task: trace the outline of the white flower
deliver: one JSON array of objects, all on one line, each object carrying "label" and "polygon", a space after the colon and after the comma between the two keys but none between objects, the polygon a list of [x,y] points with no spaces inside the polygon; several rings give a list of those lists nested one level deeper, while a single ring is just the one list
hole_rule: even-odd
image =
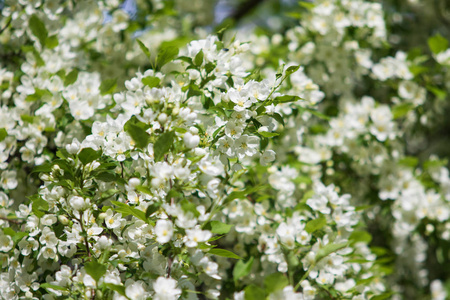
[{"label": "white flower", "polygon": [[235,138],[239,138],[241,135],[244,129],[244,123],[240,122],[236,120],[232,120],[227,123],[225,129],[225,134],[229,137]]},{"label": "white flower", "polygon": [[199,163],[200,170],[206,174],[210,175],[211,176],[217,176],[223,174],[224,170],[224,166],[220,160],[216,158],[206,157],[204,157]]},{"label": "white flower", "polygon": [[388,106],[383,105],[371,110],[370,117],[373,123],[370,127],[370,132],[380,141],[384,141],[388,138],[393,140],[395,137],[394,128],[395,124],[391,121],[392,119],[392,114]]},{"label": "white flower", "polygon": [[141,281],[137,281],[130,284],[129,283],[125,289],[125,292],[126,296],[130,299],[142,300],[147,299],[148,295],[144,288],[144,283]]},{"label": "white flower", "polygon": [[260,163],[265,166],[266,165],[275,160],[276,154],[273,150],[265,150],[261,156],[260,159]]},{"label": "white flower", "polygon": [[71,144],[66,145],[66,150],[71,154],[77,154],[80,149],[81,145],[78,139],[74,138]]},{"label": "white flower", "polygon": [[239,159],[243,159],[246,155],[251,157],[257,153],[257,149],[259,146],[259,138],[255,136],[242,135],[242,136],[235,141],[236,152],[239,158]]},{"label": "white flower", "polygon": [[316,282],[322,285],[332,284],[334,281],[334,276],[331,274],[324,271],[320,271],[319,274],[320,275],[316,278]]},{"label": "white flower", "polygon": [[7,252],[11,250],[14,244],[10,236],[2,234],[1,236],[0,234],[0,251],[5,252]]},{"label": "white flower", "polygon": [[431,283],[430,287],[431,291],[432,300],[445,300],[447,296],[447,293],[441,281],[439,280],[435,280]]},{"label": "white flower", "polygon": [[173,233],[173,225],[171,221],[167,220],[158,220],[154,229],[154,232],[156,236],[156,239],[159,243],[163,244],[168,242],[171,240]]},{"label": "white flower", "polygon": [[97,241],[97,248],[101,249],[99,250],[104,250],[109,248],[112,244],[112,240],[105,236],[101,236]]},{"label": "white flower", "polygon": [[115,214],[114,216],[114,212],[110,209],[109,208],[106,212],[105,223],[108,229],[114,229],[120,227],[121,225],[122,216],[121,213]]},{"label": "white flower", "polygon": [[58,244],[58,240],[56,237],[54,232],[48,227],[44,227],[44,228],[42,231],[41,237],[39,238],[39,242],[43,245],[52,246],[50,247],[56,246],[57,242]]},{"label": "white flower", "polygon": [[86,208],[87,206],[87,201],[85,201],[85,199],[79,196],[74,196],[74,195],[69,198],[69,203],[71,207],[77,211],[80,211]]},{"label": "white flower", "polygon": [[29,239],[24,238],[18,243],[21,253],[23,256],[27,256],[31,254],[32,252],[37,250],[39,246],[39,243],[34,239],[30,237]]},{"label": "white flower", "polygon": [[18,184],[17,177],[17,172],[15,171],[5,171],[1,173],[1,179],[0,184],[2,188],[11,190],[16,188]]},{"label": "white flower", "polygon": [[43,258],[48,259],[56,259],[57,257],[56,247],[50,246],[46,246],[42,248],[41,249],[40,254],[41,254]]},{"label": "white flower", "polygon": [[218,264],[209,260],[208,257],[204,257],[200,260],[199,265],[203,267],[204,272],[209,276],[218,280],[222,279],[221,278],[218,274]]},{"label": "white flower", "polygon": [[231,157],[234,155],[234,141],[231,137],[225,136],[223,137],[221,137],[218,141],[218,150],[223,153]]},{"label": "white flower", "polygon": [[186,146],[186,147],[191,149],[197,147],[200,141],[200,137],[198,135],[194,135],[189,132],[186,132],[184,136],[183,140]]},{"label": "white flower", "polygon": [[187,247],[196,247],[199,243],[208,241],[212,236],[211,232],[206,230],[202,230],[199,228],[194,228],[196,229],[186,230],[187,236],[186,235],[187,240],[185,243]]},{"label": "white flower", "polygon": [[326,197],[321,195],[316,195],[306,201],[306,204],[311,207],[311,208],[324,214],[328,214],[332,211],[331,210],[327,205],[328,201]]},{"label": "white flower", "polygon": [[278,227],[276,231],[279,237],[281,242],[289,249],[293,249],[295,245],[295,236],[294,238],[295,232],[295,228],[292,226],[290,226],[284,222],[283,221]]},{"label": "white flower", "polygon": [[155,300],[173,300],[178,299],[178,298],[181,294],[181,290],[176,287],[177,285],[177,281],[171,278],[159,277],[153,284],[153,288],[155,292],[155,294],[153,298]]},{"label": "white flower", "polygon": [[445,51],[441,52],[436,55],[436,58],[437,62],[443,65],[450,65],[450,48]]}]

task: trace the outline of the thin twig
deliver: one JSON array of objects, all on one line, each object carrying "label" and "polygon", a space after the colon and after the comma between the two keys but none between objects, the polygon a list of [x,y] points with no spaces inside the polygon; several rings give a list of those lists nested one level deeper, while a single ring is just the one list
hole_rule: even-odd
[{"label": "thin twig", "polygon": [[10,18],[5,26],[1,29],[0,30],[0,34],[1,34],[8,28],[12,21],[12,18]]},{"label": "thin twig", "polygon": [[9,219],[10,218],[0,216],[0,220],[2,220],[12,223],[17,224],[21,224],[24,222],[19,220]]},{"label": "thin twig", "polygon": [[238,21],[244,17],[264,1],[265,0],[248,0],[250,1],[243,2],[238,8],[230,17],[236,21]]}]

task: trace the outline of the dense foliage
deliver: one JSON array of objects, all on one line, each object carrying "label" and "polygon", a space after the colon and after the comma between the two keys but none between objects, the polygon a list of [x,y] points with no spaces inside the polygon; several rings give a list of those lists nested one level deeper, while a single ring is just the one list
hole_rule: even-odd
[{"label": "dense foliage", "polygon": [[[447,299],[450,290],[450,175],[445,158],[433,154],[450,155],[438,147],[445,124],[450,74],[450,47],[439,21],[429,23],[427,33],[406,29],[407,16],[427,17],[419,3],[380,2],[364,0],[268,1],[252,12],[246,7],[259,1],[246,1],[231,17],[216,25],[214,15],[225,12],[222,1],[107,0],[102,1],[0,0],[0,299],[271,299],[374,299]],[[447,22],[445,6],[438,7],[442,23]]]}]

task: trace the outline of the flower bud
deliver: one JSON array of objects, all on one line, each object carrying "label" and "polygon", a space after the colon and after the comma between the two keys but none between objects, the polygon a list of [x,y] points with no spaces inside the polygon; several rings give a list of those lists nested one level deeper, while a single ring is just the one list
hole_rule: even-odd
[{"label": "flower bud", "polygon": [[191,149],[196,147],[199,143],[200,142],[200,138],[198,135],[194,135],[189,132],[186,132],[183,139],[186,146],[186,147]]},{"label": "flower bud", "polygon": [[78,140],[75,137],[72,142],[71,144],[66,145],[66,150],[71,154],[76,154],[80,150],[81,146]]},{"label": "flower bud", "polygon": [[59,222],[64,225],[68,225],[69,224],[69,220],[66,216],[62,215],[59,215],[58,218]]},{"label": "flower bud", "polygon": [[72,208],[77,211],[80,211],[84,209],[86,205],[86,203],[84,199],[82,197],[78,196],[71,196],[69,199],[69,203]]},{"label": "flower bud", "polygon": [[167,114],[163,113],[161,113],[158,117],[158,121],[162,124],[166,123],[168,118]]}]

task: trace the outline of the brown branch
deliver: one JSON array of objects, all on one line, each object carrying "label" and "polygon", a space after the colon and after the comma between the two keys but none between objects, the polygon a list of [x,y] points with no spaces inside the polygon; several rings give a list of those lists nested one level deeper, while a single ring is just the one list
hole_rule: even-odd
[{"label": "brown branch", "polygon": [[241,4],[237,9],[229,18],[230,18],[236,21],[236,22],[240,20],[248,14],[264,1],[265,0],[249,0],[242,3]]},{"label": "brown branch", "polygon": [[8,28],[12,21],[12,18],[10,18],[5,26],[1,29],[0,30],[0,34],[1,34]]},{"label": "brown branch", "polygon": [[2,220],[12,223],[17,224],[21,224],[24,222],[19,220],[9,219],[10,218],[0,216],[0,220]]},{"label": "brown branch", "polygon": [[448,26],[450,26],[450,21],[444,14],[445,9],[446,8],[442,7],[440,0],[435,0],[434,3],[434,9],[436,14],[442,23]]},{"label": "brown branch", "polygon": [[167,278],[170,278],[172,266],[173,260],[173,258],[171,254],[168,259],[168,265],[167,274]]}]

